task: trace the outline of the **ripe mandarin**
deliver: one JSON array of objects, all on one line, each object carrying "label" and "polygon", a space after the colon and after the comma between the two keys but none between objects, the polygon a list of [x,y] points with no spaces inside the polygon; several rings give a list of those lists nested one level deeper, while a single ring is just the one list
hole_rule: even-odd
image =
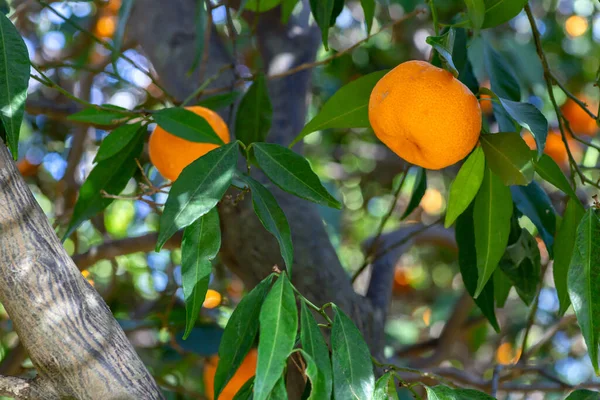
[{"label": "ripe mandarin", "polygon": [[[562,113],[569,122],[570,127],[574,133],[589,136],[595,136],[600,129],[597,124],[595,119],[590,116],[576,103],[573,100],[569,99],[561,108]],[[580,96],[581,100],[587,104],[589,109],[593,112],[598,111],[598,102],[588,98],[585,96]]]},{"label": "ripe mandarin", "polygon": [[371,94],[369,104],[369,119],[376,136],[397,155],[411,163],[429,169],[438,170],[458,162],[470,153],[478,141],[481,128],[481,110],[475,95],[449,72],[422,61],[409,61],[399,65],[383,77],[376,85]]},{"label": "ripe mandarin", "polygon": [[[157,125],[152,134],[149,141],[149,154],[151,162],[164,177],[172,181],[176,180],[179,175],[184,168],[197,159],[220,146],[216,144],[192,142],[169,133]],[[198,106],[187,107],[185,108],[205,118],[208,123],[219,137],[227,144],[230,140],[230,136],[228,128],[226,124],[218,114],[210,109]]]},{"label": "ripe mandarin", "polygon": [[[255,375],[257,360],[257,349],[251,349],[234,375],[225,387],[219,396],[218,400],[232,400],[237,392],[239,391],[246,381]],[[210,400],[214,400],[214,380],[219,360],[219,357],[215,355],[207,359],[205,364],[203,373],[205,388],[205,396]]]},{"label": "ripe mandarin", "polygon": [[[544,153],[551,157],[561,168],[568,168],[569,162],[568,155],[560,133],[559,131],[554,130],[549,132],[548,131]],[[579,162],[582,156],[582,152],[580,144],[572,138],[568,138],[567,142],[575,161]],[[533,150],[538,149],[534,138],[529,132],[525,132],[523,138],[530,148]]]},{"label": "ripe mandarin", "polygon": [[220,293],[219,292],[212,289],[208,289],[205,299],[203,303],[203,307],[210,309],[214,308],[220,305],[221,303],[222,297]]}]

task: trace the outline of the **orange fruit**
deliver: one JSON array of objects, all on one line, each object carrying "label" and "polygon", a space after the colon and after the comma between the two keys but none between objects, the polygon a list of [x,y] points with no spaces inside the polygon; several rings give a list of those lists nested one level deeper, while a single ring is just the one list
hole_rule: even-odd
[{"label": "orange fruit", "polygon": [[[595,136],[599,130],[596,120],[590,116],[576,103],[572,100],[570,98],[561,108],[562,113],[569,123],[571,129],[574,133],[589,136]],[[588,109],[595,113],[598,109],[598,101],[595,101],[583,95],[579,98],[588,105]]]},{"label": "orange fruit", "polygon": [[203,303],[203,307],[210,309],[215,308],[221,304],[221,302],[222,298],[220,293],[214,290],[210,289],[208,289],[205,299]]},{"label": "orange fruit", "polygon": [[[257,360],[257,349],[251,349],[234,375],[225,387],[219,396],[219,400],[232,400],[236,394],[246,382],[248,380],[255,375]],[[214,400],[214,379],[219,359],[216,355],[208,358],[205,363],[203,373],[205,388],[205,396],[210,400]]]},{"label": "orange fruit", "polygon": [[113,16],[103,16],[98,19],[95,30],[96,36],[103,38],[107,38],[112,37],[116,29],[116,18]]},{"label": "orange fruit", "polygon": [[25,177],[32,176],[36,174],[38,170],[40,165],[38,164],[33,164],[29,162],[27,158],[23,158],[22,160],[18,161],[17,166],[18,169],[22,176]]},{"label": "orange fruit", "polygon": [[500,345],[497,350],[496,355],[496,359],[499,364],[504,365],[511,365],[516,363],[520,359],[521,353],[521,349],[514,349],[511,343],[505,342]]},{"label": "orange fruit", "polygon": [[[149,154],[151,162],[164,177],[172,181],[176,180],[179,175],[184,168],[197,159],[220,146],[215,144],[192,142],[169,133],[157,125],[150,137],[149,144]],[[229,143],[230,137],[228,127],[221,117],[215,112],[207,108],[195,106],[185,108],[206,119],[215,132],[225,143]]]},{"label": "orange fruit", "polygon": [[[487,115],[491,115],[493,111],[492,101],[491,100],[491,96],[487,94],[481,94],[480,97],[480,106],[483,113],[483,114]],[[490,89],[490,83],[489,81],[485,81],[482,85],[482,87],[489,89]]]},{"label": "orange fruit", "polygon": [[[569,164],[568,155],[563,141],[560,132],[553,130],[548,133],[544,153],[551,157],[557,164],[563,168],[568,168]],[[577,162],[581,160],[582,153],[581,148],[578,142],[571,138],[567,138],[567,142],[574,158]],[[534,137],[528,132],[526,132],[523,137],[525,141],[532,150],[538,149]]]},{"label": "orange fruit", "polygon": [[478,142],[482,123],[480,106],[475,95],[449,72],[422,61],[413,60],[400,64],[382,78],[375,86],[370,97],[368,114],[371,125],[377,137],[388,147],[399,156],[410,163],[429,169],[438,170],[453,164],[466,157]]},{"label": "orange fruit", "polygon": [[111,12],[117,14],[121,6],[121,0],[109,0],[108,4],[107,5],[107,9]]}]

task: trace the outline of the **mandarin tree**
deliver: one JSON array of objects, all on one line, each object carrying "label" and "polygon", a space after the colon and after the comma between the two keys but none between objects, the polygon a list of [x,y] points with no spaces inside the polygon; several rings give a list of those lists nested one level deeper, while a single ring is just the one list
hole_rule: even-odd
[{"label": "mandarin tree", "polygon": [[3,142],[0,152],[0,396],[19,399],[365,399],[599,399],[600,284],[599,122],[600,4],[594,1],[490,0],[71,0],[0,0],[0,123]]}]

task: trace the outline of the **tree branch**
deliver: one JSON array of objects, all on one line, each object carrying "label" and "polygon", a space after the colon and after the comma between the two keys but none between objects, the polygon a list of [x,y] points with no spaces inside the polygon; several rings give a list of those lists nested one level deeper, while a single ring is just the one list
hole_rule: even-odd
[{"label": "tree branch", "polygon": [[7,376],[0,375],[0,395],[5,396],[12,397],[19,400],[22,399],[26,399],[30,398],[31,390],[31,385],[29,381],[25,379]]}]

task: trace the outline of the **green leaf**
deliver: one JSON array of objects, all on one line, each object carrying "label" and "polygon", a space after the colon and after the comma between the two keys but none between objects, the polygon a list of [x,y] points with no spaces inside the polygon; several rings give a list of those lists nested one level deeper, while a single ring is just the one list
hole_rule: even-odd
[{"label": "green leaf", "polygon": [[501,180],[506,185],[526,185],[533,180],[534,170],[529,147],[527,145],[518,133],[510,132],[505,133],[485,134],[480,136],[480,141],[483,148],[488,166]]},{"label": "green leaf", "polygon": [[229,106],[235,102],[239,96],[241,92],[236,91],[220,94],[205,98],[199,101],[196,105],[208,108],[214,111],[222,109]]},{"label": "green leaf", "polygon": [[286,387],[285,382],[285,376],[281,376],[279,380],[276,383],[273,389],[269,395],[269,400],[288,400],[288,396]]},{"label": "green leaf", "polygon": [[[331,363],[329,355],[329,350],[321,332],[311,312],[303,300],[301,303],[301,328],[300,337],[303,349],[313,360],[317,368],[323,376],[323,381],[322,390],[319,389],[320,397],[315,397],[316,400],[322,398],[327,399],[331,398],[332,386],[332,376]],[[312,397],[315,392],[313,387]]]},{"label": "green leaf", "polygon": [[248,184],[251,190],[252,194],[253,207],[256,214],[265,228],[275,237],[279,244],[282,257],[286,264],[288,275],[291,275],[293,263],[293,249],[291,232],[288,221],[285,214],[270,191],[259,182],[248,176],[242,176],[241,179]]},{"label": "green leaf", "polygon": [[453,61],[452,55],[452,51],[454,44],[454,37],[455,33],[453,29],[451,29],[442,36],[431,36],[427,37],[426,42],[432,46],[436,50],[438,54],[441,58],[445,68],[449,71],[456,77],[458,77],[459,73]]},{"label": "green leaf", "polygon": [[476,94],[479,90],[479,85],[473,71],[472,65],[468,57],[468,52],[467,48],[468,40],[468,34],[466,29],[460,28],[454,28],[455,33],[454,44],[452,51],[452,55],[453,61],[459,73],[458,79],[470,89],[472,93]]},{"label": "green leaf", "polygon": [[280,4],[283,0],[242,0],[241,5],[238,11],[238,17],[244,8],[256,12],[263,12],[268,11],[274,8]]},{"label": "green leaf", "polygon": [[114,63],[120,56],[127,23],[130,16],[134,1],[135,0],[122,0],[119,10],[118,22],[113,39],[113,48],[112,59]]},{"label": "green leaf", "polygon": [[196,0],[196,10],[195,29],[196,33],[195,37],[196,51],[194,57],[193,63],[189,70],[189,74],[196,69],[203,57],[205,49],[205,34],[207,26],[208,20],[208,14],[206,8],[206,0]]},{"label": "green leaf", "polygon": [[328,36],[330,24],[331,17],[333,12],[334,4],[334,0],[309,0],[310,5],[313,16],[322,33],[322,41],[324,46],[326,50],[329,50],[328,45]]},{"label": "green leaf", "polygon": [[520,86],[515,77],[516,75],[511,67],[502,56],[486,41],[484,41],[484,55],[485,67],[490,78],[491,90],[499,97],[515,101],[519,101],[521,97],[521,91]]},{"label": "green leaf", "polygon": [[493,172],[486,168],[482,184],[474,202],[474,210],[473,214],[478,276],[477,288],[473,297],[478,297],[494,271],[497,267],[507,245],[510,231],[510,221],[513,210],[511,192]]},{"label": "green leaf", "polygon": [[311,390],[310,395],[306,400],[310,400],[331,399],[331,376],[327,379],[322,371],[318,366],[312,357],[304,350],[299,350],[306,363],[306,374],[310,381],[311,385]]},{"label": "green leaf", "polygon": [[0,0],[0,12],[6,15],[8,15],[10,12],[10,6],[7,1],[8,0]]},{"label": "green leaf", "polygon": [[138,133],[142,128],[141,122],[139,122],[132,124],[124,124],[113,130],[107,137],[103,139],[98,152],[95,157],[94,162],[99,162],[114,156],[125,148],[139,133],[143,133],[147,128],[143,127],[144,131]]},{"label": "green leaf", "polygon": [[375,12],[375,0],[361,0],[361,4],[365,18],[365,20],[367,27],[367,35],[370,34],[373,23]]},{"label": "green leaf", "polygon": [[495,400],[494,398],[482,392],[476,390],[468,389],[454,389],[443,385],[439,385],[434,387],[425,386],[428,397],[428,400]]},{"label": "green leaf", "polygon": [[526,186],[515,186],[511,187],[511,192],[514,202],[519,210],[531,220],[536,227],[540,235],[543,240],[551,258],[553,258],[554,242],[554,236],[556,232],[556,213],[550,199],[546,193],[537,182],[532,182]]},{"label": "green leaf", "polygon": [[19,135],[24,112],[30,75],[30,63],[27,48],[21,36],[13,24],[4,14],[0,12],[0,118],[4,126],[8,145],[15,161],[17,160]]},{"label": "green leaf", "polygon": [[[461,275],[467,292],[473,297],[477,288],[478,276],[477,261],[475,243],[475,236],[473,216],[473,205],[471,205],[456,219],[455,234],[456,240],[458,247],[458,259]],[[494,280],[489,280],[482,291],[477,298],[473,298],[475,303],[496,331],[500,331],[494,308]]]},{"label": "green leaf", "polygon": [[183,108],[174,107],[162,109],[152,114],[155,122],[166,131],[174,135],[192,142],[207,143],[222,145],[224,142],[215,132],[208,122],[202,116],[198,115],[193,112]]},{"label": "green leaf", "polygon": [[526,305],[530,305],[535,297],[540,279],[540,267],[541,269],[539,248],[535,239],[526,229],[520,229],[521,233],[519,239],[514,243],[507,246],[506,251],[499,263],[499,268],[509,280],[511,285],[515,287],[520,297]]},{"label": "green leaf", "polygon": [[219,347],[219,361],[215,375],[214,382],[214,398],[218,398],[223,389],[234,375],[252,347],[259,329],[259,317],[261,308],[271,286],[273,275],[269,275],[242,299],[233,312],[225,328]]},{"label": "green leaf", "polygon": [[371,92],[378,81],[389,71],[379,71],[366,75],[347,84],[337,91],[323,106],[319,112],[302,130],[292,142],[289,147],[293,146],[309,134],[316,131],[333,128],[351,128],[370,127],[368,115],[368,105]]},{"label": "green leaf", "polygon": [[212,266],[211,262],[216,256],[221,246],[221,235],[218,211],[214,208],[184,230],[181,250],[182,254],[181,270],[182,276],[182,285],[186,307],[186,328],[183,339],[187,339],[199,314],[207,292]]},{"label": "green leaf", "polygon": [[527,0],[486,0],[486,9],[484,21],[482,25],[483,29],[491,28],[505,23],[518,15],[521,11],[527,2]]},{"label": "green leaf", "polygon": [[67,238],[85,221],[94,216],[112,203],[113,199],[102,196],[101,192],[104,191],[109,194],[116,195],[120,194],[136,171],[138,167],[135,161],[142,154],[144,137],[139,130],[134,140],[130,141],[120,152],[113,156],[98,163],[92,170],[86,180],[81,187],[77,201],[74,207],[72,219],[63,240]]},{"label": "green leaf", "polygon": [[444,226],[447,228],[451,226],[459,215],[463,213],[475,197],[482,183],[485,169],[485,158],[483,148],[478,146],[474,150],[464,163],[450,186],[449,194]]},{"label": "green leaf", "polygon": [[337,306],[333,306],[335,314],[331,335],[334,395],[335,399],[351,399],[356,400],[371,399],[374,393],[374,386],[375,382],[370,352],[360,332],[353,323]]},{"label": "green leaf", "polygon": [[578,227],[572,256],[568,274],[568,292],[579,324],[587,346],[589,355],[596,374],[600,374],[600,369],[598,363],[598,347],[600,339],[600,296],[598,292],[600,285],[600,219],[593,208],[587,210]]},{"label": "green leaf", "polygon": [[330,27],[333,27],[336,23],[338,16],[340,15],[344,8],[344,1],[346,0],[334,0],[334,5],[330,22]]},{"label": "green leaf", "polygon": [[396,391],[393,372],[389,371],[382,376],[376,381],[374,395],[372,400],[398,400],[398,396]]},{"label": "green leaf", "polygon": [[253,394],[253,390],[255,377],[253,376],[244,383],[244,384],[235,395],[233,399],[234,400],[248,400],[252,399]]},{"label": "green leaf", "polygon": [[160,226],[156,249],[158,251],[171,236],[180,229],[188,226],[215,207],[229,187],[235,171],[238,155],[239,143],[235,142],[212,150],[186,167],[182,172],[171,188],[160,221]]},{"label": "green leaf", "polygon": [[484,0],[464,0],[467,7],[467,11],[469,18],[471,22],[471,26],[476,30],[479,30],[483,25],[485,17],[486,6]]},{"label": "green leaf", "polygon": [[559,189],[572,198],[577,200],[577,195],[571,186],[560,168],[550,156],[543,154],[541,158],[537,159],[534,157],[533,161],[535,170],[539,176]]},{"label": "green leaf", "polygon": [[568,295],[567,283],[569,267],[574,248],[577,232],[577,228],[585,213],[584,209],[576,198],[570,198],[567,203],[563,217],[555,237],[554,256],[553,271],[554,281],[560,306],[559,315],[563,315],[569,307],[571,303]]},{"label": "green leaf", "polygon": [[292,286],[284,270],[275,283],[266,298],[260,312],[260,339],[258,349],[258,356],[254,394],[256,400],[267,399],[284,371],[288,356],[294,347],[298,322],[296,303]]},{"label": "green leaf", "polygon": [[264,142],[268,134],[271,127],[272,115],[272,106],[269,97],[266,82],[263,75],[259,75],[240,102],[236,117],[235,130],[237,139],[248,145],[254,142]]},{"label": "green leaf", "polygon": [[283,24],[287,24],[292,14],[295,7],[298,2],[298,0],[282,0],[281,12],[282,16],[282,20]]},{"label": "green leaf", "polygon": [[413,187],[413,192],[410,199],[406,209],[400,219],[403,220],[409,216],[419,205],[426,191],[427,187],[427,183],[426,170],[421,167],[417,167],[417,169],[414,186]]},{"label": "green leaf", "polygon": [[600,399],[600,393],[584,389],[580,389],[573,392],[564,400],[596,400]]},{"label": "green leaf", "polygon": [[503,308],[509,295],[512,285],[509,279],[504,272],[500,269],[496,269],[493,275],[494,296],[496,303],[496,307]]},{"label": "green leaf", "polygon": [[307,160],[301,156],[289,149],[276,144],[263,143],[261,142],[253,145],[254,152],[258,165],[273,182],[283,190],[297,196],[313,202],[331,207],[340,209],[341,205],[325,188],[321,183],[318,177],[312,170]]},{"label": "green leaf", "polygon": [[534,105],[527,103],[523,103],[509,100],[499,97],[500,102],[509,115],[520,125],[531,132],[535,139],[537,147],[538,159],[542,155],[544,150],[548,131],[548,124],[547,120],[541,112]]},{"label": "green leaf", "polygon": [[115,125],[129,117],[129,116],[124,113],[119,111],[120,108],[116,108],[110,109],[109,105],[102,105],[103,109],[93,108],[87,108],[67,117],[68,120],[72,121],[88,123],[103,126]]}]

